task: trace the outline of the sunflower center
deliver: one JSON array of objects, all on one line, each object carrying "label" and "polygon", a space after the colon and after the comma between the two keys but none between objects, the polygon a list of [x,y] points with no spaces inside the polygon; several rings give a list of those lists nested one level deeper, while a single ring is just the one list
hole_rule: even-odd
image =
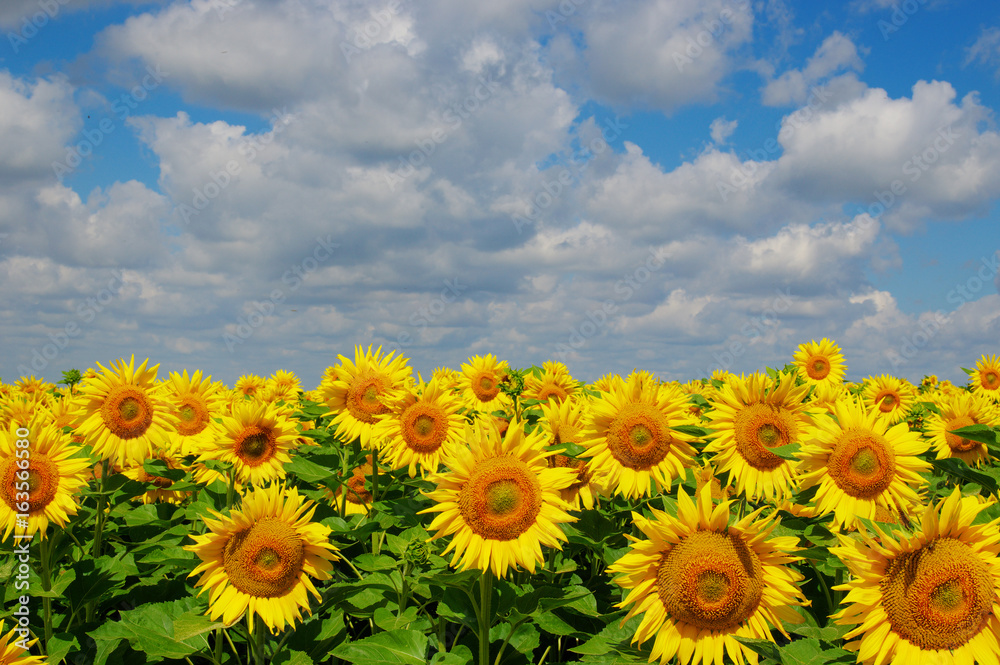
[{"label": "sunflower center", "polygon": [[558,385],[549,383],[543,386],[538,392],[538,399],[541,401],[546,401],[553,397],[560,402],[566,399],[568,395],[564,389]]},{"label": "sunflower center", "polygon": [[104,424],[112,434],[126,440],[136,438],[143,435],[153,422],[153,407],[148,397],[140,388],[130,385],[119,385],[111,388],[101,408],[101,414]]},{"label": "sunflower center", "polygon": [[879,404],[879,410],[884,413],[892,412],[899,402],[897,396],[893,393],[887,393],[879,396],[877,400]]},{"label": "sunflower center", "polygon": [[894,632],[922,649],[929,650],[955,649],[965,644],[985,626],[991,614],[994,594],[992,577],[987,564],[964,542],[948,537],[936,539],[915,551],[901,553],[890,561],[880,586],[883,607]]},{"label": "sunflower center", "polygon": [[853,428],[844,431],[837,441],[827,463],[829,474],[840,489],[854,498],[871,499],[878,496],[890,486],[895,476],[895,454],[883,436],[870,431]]},{"label": "sunflower center", "polygon": [[755,403],[744,406],[734,417],[734,438],[736,450],[749,466],[761,471],[771,471],[784,464],[785,460],[771,452],[769,448],[791,444],[797,440],[798,429],[790,411],[784,408],[762,403]]},{"label": "sunflower center", "polygon": [[407,408],[402,415],[402,425],[401,429],[404,441],[411,450],[420,453],[432,453],[439,449],[446,439],[448,432],[448,420],[447,415],[442,408],[432,403],[418,401]]},{"label": "sunflower center", "polygon": [[234,449],[235,454],[247,465],[253,467],[266,463],[271,459],[277,447],[277,441],[271,429],[257,425],[250,425],[245,428],[236,439]]},{"label": "sunflower center", "polygon": [[954,418],[948,421],[945,427],[945,437],[947,445],[954,451],[959,452],[969,452],[980,446],[980,442],[961,437],[951,431],[976,424],[978,423],[969,415],[963,415]]},{"label": "sunflower center", "polygon": [[618,462],[624,466],[636,470],[647,471],[661,462],[669,453],[672,442],[666,417],[653,405],[640,402],[632,402],[624,405],[608,427],[607,436],[607,444],[611,453]]},{"label": "sunflower center", "polygon": [[474,380],[470,384],[475,397],[481,402],[489,402],[496,398],[500,391],[500,387],[496,376],[491,372],[487,373],[482,373]]},{"label": "sunflower center", "polygon": [[993,371],[986,371],[981,374],[982,385],[986,388],[991,389],[997,389],[1000,385],[1000,374]]},{"label": "sunflower center", "polygon": [[264,518],[246,529],[231,536],[225,545],[222,556],[224,566],[230,583],[240,591],[254,597],[267,598],[284,596],[298,583],[305,560],[305,547],[300,536],[293,526],[282,520],[274,518]]},{"label": "sunflower center", "polygon": [[373,424],[378,421],[378,416],[389,412],[389,408],[382,403],[381,399],[390,389],[387,379],[382,373],[372,370],[367,370],[359,374],[351,383],[347,391],[346,400],[347,407],[352,416],[364,423]]},{"label": "sunflower center", "polygon": [[[366,476],[364,471],[356,469],[351,475],[350,479],[344,483],[347,489],[347,501],[354,504],[361,505],[366,505],[371,504],[373,496],[366,488]],[[372,470],[369,467],[368,472]]]},{"label": "sunflower center", "polygon": [[193,394],[189,394],[181,398],[181,403],[178,413],[179,418],[176,428],[179,435],[186,436],[193,436],[203,431],[209,424],[209,413],[201,398]]},{"label": "sunflower center", "polygon": [[807,365],[807,373],[809,377],[815,380],[822,380],[830,373],[831,367],[830,363],[824,358],[812,358]]},{"label": "sunflower center", "polygon": [[485,539],[505,541],[515,539],[534,525],[542,504],[542,489],[537,476],[524,461],[509,456],[484,459],[477,464],[460,490],[458,498],[459,508],[463,519],[473,532]]},{"label": "sunflower center", "polygon": [[58,466],[43,453],[32,452],[30,459],[27,480],[20,480],[16,475],[21,471],[13,458],[8,460],[4,469],[2,483],[3,498],[11,509],[18,513],[17,504],[23,502],[23,495],[18,498],[18,485],[27,481],[28,487],[28,513],[35,513],[42,510],[52,502],[59,488],[59,482],[60,476]]},{"label": "sunflower center", "polygon": [[689,624],[701,629],[720,631],[729,630],[741,624],[752,616],[760,604],[763,590],[763,570],[758,556],[735,532],[727,534],[710,531],[697,531],[688,536],[662,556],[657,571],[657,589],[659,598],[672,620]]}]

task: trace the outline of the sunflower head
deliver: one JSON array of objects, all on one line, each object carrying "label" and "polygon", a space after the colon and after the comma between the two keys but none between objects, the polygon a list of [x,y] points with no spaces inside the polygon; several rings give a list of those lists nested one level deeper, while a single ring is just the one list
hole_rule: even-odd
[{"label": "sunflower head", "polygon": [[[0,431],[0,522],[4,541],[16,528],[19,535],[39,532],[44,539],[50,521],[62,528],[69,517],[76,514],[78,509],[77,495],[88,482],[87,472],[91,461],[82,455],[82,451],[59,426],[44,420],[41,413],[23,427],[13,422]],[[18,456],[18,450],[31,453],[26,457]],[[26,459],[28,466],[24,469],[19,462]],[[27,515],[27,522],[23,522],[23,515]]]},{"label": "sunflower head", "polygon": [[266,481],[283,479],[285,475],[284,464],[290,461],[289,453],[298,443],[298,431],[294,422],[271,403],[249,400],[234,404],[229,413],[221,418],[221,422],[212,422],[212,442],[203,447],[198,461],[217,460],[234,464],[238,481],[256,484]]},{"label": "sunflower head", "polygon": [[330,528],[311,521],[315,508],[311,502],[305,502],[294,487],[284,491],[277,483],[265,488],[256,488],[243,498],[242,507],[227,517],[213,511],[214,519],[204,519],[210,533],[192,536],[196,543],[185,548],[196,553],[202,561],[189,576],[201,575],[196,585],[210,591],[208,614],[215,620],[221,617],[226,624],[233,624],[246,612],[260,616],[272,633],[301,620],[301,609],[311,612],[307,593],[321,599],[312,581],[329,579],[337,549],[329,541]]},{"label": "sunflower head", "polygon": [[1000,356],[984,354],[977,363],[975,369],[969,377],[969,384],[970,390],[987,396],[994,402],[1000,402]]},{"label": "sunflower head", "polygon": [[829,415],[818,417],[814,436],[799,452],[802,489],[820,485],[814,498],[819,515],[834,513],[836,524],[853,529],[857,516],[874,519],[878,505],[888,510],[906,510],[921,503],[916,491],[927,482],[922,473],[930,469],[930,464],[919,458],[929,445],[918,433],[910,431],[905,422],[892,425],[886,416],[876,409],[867,409],[863,402],[853,398],[837,401]]},{"label": "sunflower head", "polygon": [[839,625],[856,625],[844,638],[860,638],[846,646],[859,651],[858,662],[996,662],[1000,656],[1000,622],[993,611],[1000,601],[1000,532],[997,520],[973,525],[976,515],[989,505],[971,497],[963,497],[957,486],[949,497],[924,509],[920,528],[914,533],[895,531],[891,537],[877,529],[875,535],[861,533],[861,539],[840,536],[840,547],[831,549],[849,568],[851,581],[835,589],[848,591],[844,609],[832,616]]},{"label": "sunflower head", "polygon": [[157,366],[147,369],[148,360],[135,368],[134,356],[127,365],[123,359],[113,364],[110,370],[101,366],[101,374],[86,383],[80,390],[77,414],[77,431],[93,448],[95,453],[121,466],[139,463],[151,455],[154,441],[162,440],[175,430],[175,423],[167,405],[157,395],[158,391],[155,383]]},{"label": "sunflower head", "polygon": [[685,396],[675,384],[661,385],[634,374],[628,382],[605,393],[593,401],[591,415],[581,436],[581,443],[586,449],[581,455],[592,458],[591,467],[607,484],[612,491],[633,498],[649,495],[653,490],[669,487],[674,477],[684,476],[684,468],[693,464],[694,449],[689,443],[690,437],[673,428],[694,424]]},{"label": "sunflower head", "polygon": [[543,363],[543,370],[540,376],[530,374],[526,381],[523,397],[529,399],[536,399],[544,403],[553,400],[557,402],[561,402],[575,395],[578,389],[578,383],[569,374],[568,369],[563,363],[547,361]]},{"label": "sunflower head", "polygon": [[373,436],[385,442],[386,458],[393,468],[407,468],[410,477],[415,477],[418,466],[422,472],[437,471],[442,456],[448,456],[454,447],[460,445],[463,432],[463,418],[458,412],[461,406],[458,398],[440,386],[435,378],[430,383],[394,393],[388,400],[388,412],[373,429]]},{"label": "sunflower head", "polygon": [[870,378],[865,384],[862,393],[866,406],[870,409],[876,409],[885,415],[893,423],[903,420],[914,404],[916,399],[916,388],[906,380],[888,375]]},{"label": "sunflower head", "polygon": [[676,656],[681,664],[700,660],[706,665],[718,660],[715,655],[724,651],[739,661],[739,654],[754,663],[755,657],[735,637],[773,640],[768,624],[783,632],[781,621],[802,622],[792,607],[804,604],[804,598],[797,585],[804,578],[787,564],[797,560],[792,554],[797,550],[795,537],[768,538],[778,522],[771,519],[759,520],[760,509],[731,525],[728,500],[713,506],[711,487],[707,484],[698,492],[696,502],[679,489],[676,517],[651,508],[652,519],[633,512],[633,522],[646,539],[631,538],[631,549],[607,570],[619,576],[614,581],[629,592],[618,607],[631,607],[625,619],[644,614],[632,641],[640,643],[655,637],[649,658],[665,663]]},{"label": "sunflower head", "polygon": [[838,383],[842,382],[847,368],[839,347],[834,341],[824,338],[820,342],[812,341],[808,343],[801,344],[794,355],[794,365],[798,368],[800,377],[810,384],[818,384],[823,382]]},{"label": "sunflower head", "polygon": [[983,392],[969,392],[961,391],[948,396],[943,396],[937,401],[939,413],[930,413],[926,425],[925,430],[939,459],[950,457],[956,457],[971,465],[979,465],[990,458],[988,448],[980,442],[963,437],[953,431],[966,427],[978,424],[993,426],[1000,424],[1000,410]]},{"label": "sunflower head", "polygon": [[502,410],[509,400],[502,390],[502,384],[509,370],[507,362],[498,360],[492,353],[485,356],[476,355],[470,358],[468,363],[461,365],[462,372],[459,385],[469,408],[486,413],[490,413],[496,410]]},{"label": "sunflower head", "polygon": [[366,353],[359,345],[355,350],[354,363],[343,355],[338,356],[340,363],[335,369],[336,381],[330,381],[325,377],[318,390],[335,416],[331,424],[337,428],[337,435],[342,441],[349,442],[359,438],[363,447],[371,449],[379,448],[382,442],[378,437],[373,437],[373,430],[378,420],[389,412],[388,402],[394,393],[404,387],[412,371],[406,358],[400,356],[393,358],[395,351],[383,356],[380,346],[373,354],[370,346]]},{"label": "sunflower head", "polygon": [[466,444],[444,462],[450,471],[432,475],[429,479],[436,484],[436,489],[425,494],[437,503],[423,512],[438,512],[428,529],[435,539],[450,535],[454,536],[443,554],[455,549],[451,564],[465,570],[470,568],[489,569],[498,577],[503,577],[510,568],[519,564],[533,573],[537,563],[543,563],[541,545],[560,548],[566,537],[556,524],[575,521],[567,512],[558,492],[576,481],[576,470],[550,467],[545,460],[554,453],[545,451],[542,435],[536,431],[525,435],[523,423],[513,421],[503,438],[488,421],[476,421],[474,425],[465,424]]}]

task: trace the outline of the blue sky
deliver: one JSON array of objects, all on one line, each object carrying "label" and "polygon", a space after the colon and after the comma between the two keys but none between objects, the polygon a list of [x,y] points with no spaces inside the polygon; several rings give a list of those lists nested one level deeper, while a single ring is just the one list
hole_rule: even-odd
[{"label": "blue sky", "polygon": [[982,0],[856,0],[852,2],[513,0],[491,3],[317,0],[11,0],[0,6],[0,134],[7,147],[0,156],[0,334],[5,342],[0,377],[11,382],[25,371],[57,381],[64,369],[90,367],[134,354],[170,371],[202,369],[231,384],[242,374],[294,370],[308,387],[357,344],[400,350],[425,376],[438,365],[457,368],[473,354],[493,353],[517,367],[561,359],[580,380],[642,367],[670,379],[691,379],[719,367],[742,373],[785,363],[802,342],[829,336],[842,346],[852,380],[888,372],[918,380],[926,372],[960,381],[982,353],[996,353],[1000,330],[997,259],[1000,248],[1000,142],[995,119],[1000,103],[1000,5]]}]

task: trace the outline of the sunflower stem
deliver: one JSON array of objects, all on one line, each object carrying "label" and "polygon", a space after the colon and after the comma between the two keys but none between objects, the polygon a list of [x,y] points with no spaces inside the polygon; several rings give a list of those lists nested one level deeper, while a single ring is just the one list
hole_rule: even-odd
[{"label": "sunflower stem", "polygon": [[[46,540],[43,536],[39,544],[41,569],[42,569],[42,587],[45,592],[51,591],[51,557],[54,544],[51,538]],[[52,601],[51,597],[45,596],[43,600],[45,645],[45,653],[48,654],[50,642],[53,636],[52,615]],[[44,532],[40,535],[44,536]]]},{"label": "sunflower stem", "polygon": [[810,565],[813,569],[816,575],[819,584],[824,594],[824,597],[828,607],[827,615],[833,614],[835,608],[831,592],[823,574],[819,570],[815,563],[812,559],[808,559]]},{"label": "sunflower stem", "polygon": [[480,598],[478,618],[479,622],[479,665],[490,665],[489,657],[490,649],[491,605],[493,580],[491,571],[482,571],[480,578]]},{"label": "sunflower stem", "polygon": [[[97,503],[97,507],[94,536],[91,553],[92,558],[96,560],[100,555],[102,544],[102,538],[105,519],[105,500],[106,498],[104,493],[105,483],[110,467],[109,459],[104,458],[101,463],[101,476],[98,480]],[[98,599],[95,599],[88,602],[86,609],[86,622],[90,623],[95,617]]]},{"label": "sunflower stem", "polygon": [[255,665],[264,665],[267,661],[264,651],[265,635],[263,622],[258,614],[254,613],[250,620],[254,622],[255,633],[252,637],[253,657]]}]

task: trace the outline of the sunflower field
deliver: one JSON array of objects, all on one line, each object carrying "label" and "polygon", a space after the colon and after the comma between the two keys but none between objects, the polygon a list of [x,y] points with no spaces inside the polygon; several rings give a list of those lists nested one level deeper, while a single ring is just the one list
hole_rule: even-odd
[{"label": "sunflower field", "polygon": [[1000,357],[983,354],[960,387],[928,375],[917,385],[888,374],[846,383],[844,357],[833,340],[803,343],[786,366],[741,376],[724,372],[679,384],[639,370],[582,384],[559,362],[519,370],[489,354],[421,378],[405,358],[361,347],[326,370],[319,386],[307,391],[292,372],[244,376],[231,388],[198,371],[158,375],[158,366],[121,359],[85,372],[67,371],[57,386],[29,376],[0,386],[0,506],[5,594],[0,623],[0,665],[173,663],[204,664],[520,665],[662,663],[699,664],[1000,663],[1000,465]]}]

